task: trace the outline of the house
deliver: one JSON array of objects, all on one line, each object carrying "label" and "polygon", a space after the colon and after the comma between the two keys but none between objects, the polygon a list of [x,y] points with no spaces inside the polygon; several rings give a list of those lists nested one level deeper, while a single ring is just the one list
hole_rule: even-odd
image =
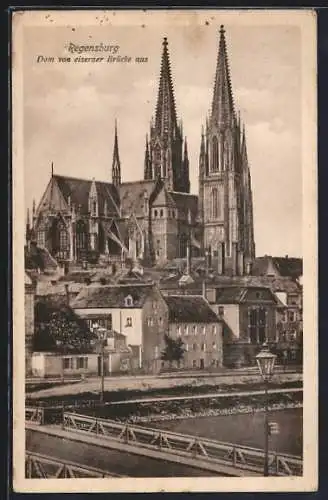
[{"label": "house", "polygon": [[[101,375],[101,361],[102,357],[100,344],[97,342],[92,342],[91,352],[78,353],[74,352],[70,353],[42,351],[33,352],[32,357],[32,375],[39,377],[64,377]],[[124,372],[130,369],[132,351],[126,345],[126,337],[118,332],[110,331],[103,347],[103,364],[105,377],[114,373]]]},{"label": "house", "polygon": [[167,295],[165,299],[168,309],[168,334],[175,339],[180,338],[183,342],[185,350],[184,356],[180,363],[180,367],[189,369],[194,368],[202,369],[217,368],[222,367],[222,331],[223,323],[213,311],[205,298],[201,296],[183,295]]},{"label": "house", "polygon": [[33,345],[34,332],[35,324],[34,314],[35,294],[35,283],[29,275],[29,274],[25,272],[25,333],[25,368],[26,376],[31,375],[32,366],[31,364]]},{"label": "house", "polygon": [[114,330],[126,336],[126,343],[132,350],[134,359],[136,363],[136,368],[142,369],[147,372],[152,372],[160,369],[160,348],[162,344],[164,333],[168,329],[167,306],[161,293],[153,283],[132,283],[134,284],[104,285],[95,284],[85,287],[75,299],[71,302],[71,306],[77,315],[86,320],[91,328],[96,323],[109,331]]},{"label": "house", "polygon": [[213,310],[224,323],[223,334],[223,362],[225,366],[231,366],[250,365],[255,363],[255,355],[264,342],[275,345],[278,342],[276,324],[276,312],[278,301],[273,292],[268,288],[257,286],[223,286],[212,289],[207,292],[207,298],[210,303]]}]

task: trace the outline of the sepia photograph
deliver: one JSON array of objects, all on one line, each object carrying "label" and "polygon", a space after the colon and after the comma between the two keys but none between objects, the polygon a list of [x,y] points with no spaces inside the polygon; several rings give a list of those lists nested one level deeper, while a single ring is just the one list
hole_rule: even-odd
[{"label": "sepia photograph", "polygon": [[317,487],[317,297],[316,16],[310,11],[177,10],[91,11],[15,11],[12,18],[13,333],[13,464],[14,490],[23,492],[164,491],[315,491]]}]

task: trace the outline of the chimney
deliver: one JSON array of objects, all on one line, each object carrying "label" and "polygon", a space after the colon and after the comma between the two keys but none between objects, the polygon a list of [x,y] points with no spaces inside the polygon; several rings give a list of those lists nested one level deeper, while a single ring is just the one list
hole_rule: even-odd
[{"label": "chimney", "polygon": [[205,300],[206,298],[206,282],[207,281],[203,280],[202,285],[202,295]]},{"label": "chimney", "polygon": [[190,275],[191,271],[191,248],[190,241],[187,242],[186,253],[186,266],[187,264],[186,270],[186,274],[189,275]]},{"label": "chimney", "polygon": [[69,285],[67,284],[65,284],[66,300],[66,305],[69,306],[70,304],[69,288]]},{"label": "chimney", "polygon": [[224,242],[219,242],[218,251],[218,266],[217,270],[219,275],[221,275],[225,274],[225,247]]},{"label": "chimney", "polygon": [[251,275],[252,273],[252,262],[250,261],[249,260],[246,264],[246,273],[247,275]]},{"label": "chimney", "polygon": [[205,273],[206,277],[208,275],[209,265],[209,251],[207,247],[205,250]]},{"label": "chimney", "polygon": [[237,244],[238,243],[234,242],[232,244],[232,275],[235,276],[237,275],[238,267],[238,257]]},{"label": "chimney", "polygon": [[241,250],[238,254],[238,259],[239,275],[243,276],[245,273],[245,267],[244,256],[244,252],[242,251]]}]

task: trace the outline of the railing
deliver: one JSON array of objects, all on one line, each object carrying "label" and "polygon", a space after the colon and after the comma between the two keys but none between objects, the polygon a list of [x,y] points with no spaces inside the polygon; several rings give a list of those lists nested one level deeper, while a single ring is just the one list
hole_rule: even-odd
[{"label": "railing", "polygon": [[98,478],[123,477],[120,475],[103,471],[95,468],[89,467],[44,455],[27,451],[25,457],[25,477],[28,478]]},{"label": "railing", "polygon": [[25,407],[25,422],[32,423],[38,425],[43,425],[44,423],[44,408],[38,407]]},{"label": "railing", "polygon": [[[63,413],[63,428],[69,431],[79,432],[94,435],[139,447],[156,450],[164,453],[169,453],[201,460],[214,464],[229,465],[237,469],[262,473],[264,464],[264,454],[262,450],[228,443],[210,440],[205,438],[165,431],[128,424],[120,423],[105,419],[99,419],[71,413]],[[269,452],[269,463],[270,475],[279,476],[302,476],[302,459],[296,456]]]}]

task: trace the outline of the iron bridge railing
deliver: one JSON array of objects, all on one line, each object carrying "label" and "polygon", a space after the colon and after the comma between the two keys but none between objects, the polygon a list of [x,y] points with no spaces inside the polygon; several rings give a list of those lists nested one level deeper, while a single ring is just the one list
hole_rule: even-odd
[{"label": "iron bridge railing", "polygon": [[[107,419],[103,419],[65,412],[63,416],[63,426],[65,430],[99,436],[138,447],[142,447],[167,453],[208,461],[208,463],[229,465],[237,470],[258,472],[260,475],[264,466],[264,450],[229,443],[216,441],[190,435],[181,434],[170,431],[148,428],[136,425],[121,423]],[[269,470],[271,476],[301,476],[303,469],[301,457],[269,451]]]},{"label": "iron bridge railing", "polygon": [[27,451],[25,457],[25,477],[29,478],[100,478],[123,477],[114,473],[110,473],[99,469],[70,462],[45,455]]}]

